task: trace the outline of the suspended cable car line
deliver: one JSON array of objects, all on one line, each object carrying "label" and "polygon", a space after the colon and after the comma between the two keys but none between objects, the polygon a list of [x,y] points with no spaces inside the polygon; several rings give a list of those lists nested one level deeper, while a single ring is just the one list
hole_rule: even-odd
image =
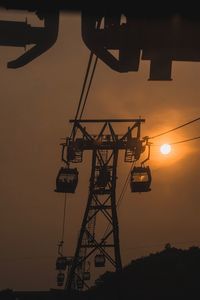
[{"label": "suspended cable car line", "polygon": [[[75,120],[70,137],[70,139],[72,138],[76,125],[76,121],[77,119],[81,119],[84,111],[88,96],[92,82],[96,68],[97,62],[98,62],[98,58],[95,54],[95,60],[92,72],[91,73],[91,78],[90,76],[88,87],[85,95],[85,99],[83,100],[83,95],[84,97],[85,90],[90,72],[91,67],[93,58],[94,56],[94,54],[91,50],[86,72],[83,84],[81,94],[80,96],[78,105],[74,120]],[[97,25],[97,29],[100,28],[101,22],[101,20],[100,19]],[[83,101],[83,104],[82,109],[81,109],[81,105]],[[79,114],[80,108],[81,110],[80,117]]]},{"label": "suspended cable car line", "polygon": [[[200,139],[200,136],[199,136],[192,138],[180,141],[169,143],[171,145],[179,144],[184,143],[195,140]],[[157,144],[151,143],[152,146],[162,146],[162,144]]]},{"label": "suspended cable car line", "polygon": [[[71,266],[72,260],[70,262],[69,257],[63,256],[64,233],[65,231],[66,207],[66,193],[74,193],[78,182],[78,172],[76,168],[74,169],[70,168],[68,158],[67,161],[64,157],[64,143],[62,146],[62,159],[66,164],[65,168],[61,167],[61,168],[56,179],[56,192],[65,193],[64,206],[64,211],[62,229],[61,239],[58,245],[58,253],[59,257],[57,259],[56,264],[56,268],[59,272],[57,275],[57,285],[60,286],[64,285],[65,275],[63,272],[65,270]],[[94,61],[93,68],[92,66],[94,55],[93,51],[90,54],[88,63],[85,75],[81,92],[76,112],[74,120],[75,120],[69,139],[74,141],[77,129],[76,125],[76,121],[81,119],[85,108],[91,86],[95,71],[98,60],[97,55]],[[97,25],[97,27],[100,27],[100,20]]]},{"label": "suspended cable car line", "polygon": [[123,187],[118,200],[117,203],[117,207],[119,210],[119,207],[124,197],[125,193],[126,192],[129,181],[131,174],[131,172],[135,162],[134,161],[131,165],[129,172],[126,179]]},{"label": "suspended cable car line", "polygon": [[184,140],[176,142],[171,143],[171,145],[183,143],[195,140],[200,139],[200,136],[196,137]]},{"label": "suspended cable car line", "polygon": [[[65,193],[64,200],[64,208],[63,219],[62,230],[61,239],[58,245],[58,253],[61,257],[63,256],[63,252],[64,236],[65,230],[66,210],[66,196],[67,192],[74,192],[74,188],[76,187],[77,181],[77,174],[75,174],[75,170],[71,169],[69,169],[69,165],[67,161],[65,161],[68,166],[68,168],[67,169],[61,168],[61,175],[65,177],[66,182],[65,180],[64,184],[58,180],[57,185],[57,191],[60,191]],[[91,75],[88,86],[82,109],[81,108],[82,101],[83,101],[83,97],[88,78],[90,71],[91,66],[93,57],[93,53],[91,52],[89,59],[87,68],[84,81],[78,106],[75,117],[76,121],[78,117],[81,118],[87,101],[87,99],[89,92],[96,67],[98,58],[96,57]],[[74,125],[71,133],[70,138],[72,138],[72,135],[75,134],[75,128]],[[72,176],[74,176],[74,183],[72,187],[71,188],[72,183],[71,185]],[[79,113],[80,109],[81,109],[81,110],[81,113],[79,117]],[[68,183],[67,179],[70,179],[70,182]]]},{"label": "suspended cable car line", "polygon": [[[75,116],[74,120],[76,121],[78,119],[79,113],[83,99],[84,94],[88,78],[92,62],[93,56],[94,55],[91,51],[88,63],[87,68],[85,75],[83,84],[80,97],[79,100],[78,105]],[[70,137],[71,138],[74,132],[76,122],[74,122],[74,123]],[[87,98],[85,98],[84,102],[86,102]]]},{"label": "suspended cable car line", "polygon": [[[129,181],[131,174],[132,169],[135,162],[134,161],[131,165],[130,169],[125,181],[123,186],[119,197],[117,201],[117,208],[118,210],[121,203],[122,199],[123,200],[125,193],[126,192]],[[110,223],[109,223],[106,228],[104,233],[103,238],[104,238],[110,229],[110,225],[111,227]]]},{"label": "suspended cable car line", "polygon": [[65,195],[67,195],[65,192],[64,201],[64,206],[63,217],[62,232],[61,237],[61,241],[64,241],[65,225],[66,215],[66,204],[67,196]]},{"label": "suspended cable car line", "polygon": [[[89,82],[89,83],[84,101],[82,108],[82,110],[81,108],[82,100],[83,102],[83,97],[85,90],[88,78],[90,71],[91,66],[93,58],[93,54],[91,51],[90,55],[86,72],[85,76],[81,93],[77,109],[75,117],[75,120],[82,117],[87,100],[87,99],[91,85],[94,75],[98,59],[97,57],[96,57],[91,75]],[[63,222],[61,240],[59,246],[58,244],[59,250],[59,254],[63,255],[61,251],[60,253],[60,248],[62,252],[62,247],[64,242],[64,232],[65,228],[66,210],[66,192],[65,194],[64,205],[64,209]],[[75,126],[75,122],[70,136],[70,138],[71,138],[74,132]],[[81,109],[81,112],[80,117],[79,114],[80,109]]]},{"label": "suspended cable car line", "polygon": [[91,76],[88,86],[84,102],[82,108],[79,119],[81,119],[84,111],[88,96],[92,82],[96,68],[97,63],[98,61],[98,57],[96,56],[93,68],[91,75]]},{"label": "suspended cable car line", "polygon": [[65,193],[64,197],[64,201],[63,216],[63,221],[62,226],[61,237],[60,241],[58,245],[58,252],[59,256],[61,256],[62,258],[63,254],[63,248],[64,240],[65,228],[66,212],[66,202],[67,196],[66,196],[67,194]]},{"label": "suspended cable car line", "polygon": [[[132,173],[135,168],[135,167],[134,168],[135,161],[133,161],[130,168],[129,173],[128,173],[122,189],[116,205],[118,210],[119,208],[119,207],[124,197],[125,193],[126,192],[129,181],[132,176]],[[139,187],[139,191],[137,186],[137,189],[135,186],[134,191],[136,188],[137,192],[147,191],[151,190],[149,188],[149,183],[151,183],[151,179],[150,170],[147,166],[147,168],[143,167],[138,167],[135,169],[140,169],[143,171],[139,171],[142,172],[149,172],[146,174],[148,179],[144,187],[144,182],[142,182],[142,190],[140,185]],[[140,165],[144,165],[144,164],[148,159],[149,161],[150,155],[150,143],[146,145],[148,145],[148,157],[140,163],[142,164]],[[108,225],[104,233],[104,237],[105,236],[110,228],[111,224],[108,224]],[[143,169],[144,169],[146,170],[144,171]],[[141,183],[140,181],[139,184]],[[147,170],[148,168],[148,171]]]},{"label": "suspended cable car line", "polygon": [[181,125],[177,127],[176,127],[164,132],[157,135],[155,135],[151,137],[149,137],[149,139],[153,139],[169,133],[179,129],[188,125],[195,122],[200,120],[200,117],[197,118]]}]

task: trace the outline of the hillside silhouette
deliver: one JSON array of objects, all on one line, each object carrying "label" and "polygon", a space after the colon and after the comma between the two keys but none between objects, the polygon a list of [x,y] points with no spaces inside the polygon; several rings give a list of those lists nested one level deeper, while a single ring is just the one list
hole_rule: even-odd
[{"label": "hillside silhouette", "polygon": [[162,251],[134,260],[124,268],[121,273],[107,272],[98,278],[95,285],[87,291],[80,293],[76,293],[69,296],[66,292],[53,290],[45,292],[15,292],[8,289],[0,292],[0,299],[16,299],[20,300],[31,299],[59,299],[82,300],[127,300],[132,299],[141,300],[146,299],[144,300],[190,299],[200,299],[200,247],[193,246],[188,249],[178,249],[167,243],[165,247]]},{"label": "hillside silhouette", "polygon": [[91,288],[84,296],[84,299],[92,300],[109,299],[122,299],[126,300],[131,299],[162,299],[200,299],[200,248],[194,246],[186,250],[178,249],[167,244],[163,251],[156,253],[134,260],[124,268],[121,274],[110,273],[108,272],[101,276],[99,282],[99,286]]}]

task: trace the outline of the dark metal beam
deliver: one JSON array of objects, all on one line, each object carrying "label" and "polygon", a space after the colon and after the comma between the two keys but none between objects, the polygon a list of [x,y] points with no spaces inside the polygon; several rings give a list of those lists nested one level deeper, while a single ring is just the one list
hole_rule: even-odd
[{"label": "dark metal beam", "polygon": [[119,122],[117,123],[128,122],[137,122],[137,123],[141,122],[145,122],[145,119],[144,119],[138,118],[140,119],[89,119],[73,120],[68,121],[71,123],[77,122],[78,123],[102,123],[107,122],[111,123],[115,122],[115,123]]}]

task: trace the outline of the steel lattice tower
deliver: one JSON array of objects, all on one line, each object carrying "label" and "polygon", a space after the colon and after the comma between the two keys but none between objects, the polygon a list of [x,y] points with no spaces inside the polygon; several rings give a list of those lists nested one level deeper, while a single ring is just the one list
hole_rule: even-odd
[{"label": "steel lattice tower", "polygon": [[[105,262],[102,259],[110,262],[116,272],[120,272],[122,268],[120,249],[118,219],[117,215],[116,198],[117,167],[119,150],[125,150],[125,162],[133,162],[139,159],[141,154],[145,149],[144,141],[140,140],[141,123],[145,121],[144,119],[138,119],[118,120],[71,120],[74,124],[74,135],[71,139],[67,139],[63,149],[66,147],[67,157],[67,162],[82,162],[84,150],[92,150],[92,165],[90,179],[88,199],[79,235],[75,253],[71,266],[69,270],[65,287],[68,291],[75,289],[81,290],[89,287],[86,281],[90,279],[90,274],[86,269],[88,260],[95,255],[95,259],[100,259],[100,261],[95,260],[96,266],[103,266]],[[132,123],[124,135],[117,135],[113,127],[113,123],[118,123],[127,122]],[[99,131],[98,135],[90,134],[82,124],[85,123],[92,123],[93,127],[100,123],[101,127]],[[96,227],[100,216],[109,226],[104,234],[97,232]],[[134,131],[136,136],[131,136]],[[77,137],[79,133],[82,137]]]}]

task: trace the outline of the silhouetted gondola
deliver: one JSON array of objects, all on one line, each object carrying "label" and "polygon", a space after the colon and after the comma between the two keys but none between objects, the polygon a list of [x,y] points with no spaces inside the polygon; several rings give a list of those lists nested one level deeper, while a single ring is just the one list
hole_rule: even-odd
[{"label": "silhouetted gondola", "polygon": [[131,188],[131,192],[147,192],[151,190],[150,187],[152,178],[151,177],[151,172],[149,167],[148,166],[146,167],[142,166],[140,167],[134,167],[131,172],[130,184]]},{"label": "silhouetted gondola", "polygon": [[86,280],[90,280],[90,272],[86,271],[88,272],[84,272],[83,275],[83,280],[88,281]]},{"label": "silhouetted gondola", "polygon": [[56,190],[54,191],[61,193],[74,193],[76,189],[76,187],[78,183],[78,172],[76,168],[67,168],[61,167],[61,169],[60,169],[56,179]]},{"label": "silhouetted gondola", "polygon": [[56,261],[56,269],[59,270],[65,270],[67,266],[67,257],[61,256],[62,257],[58,257]]},{"label": "silhouetted gondola", "polygon": [[102,254],[97,254],[95,257],[95,267],[104,267],[105,265],[105,256]]},{"label": "silhouetted gondola", "polygon": [[59,274],[58,272],[57,279],[57,286],[62,286],[64,284],[65,274],[61,272]]},{"label": "silhouetted gondola", "polygon": [[78,289],[82,289],[83,287],[83,281],[81,279],[77,279],[77,287]]}]

